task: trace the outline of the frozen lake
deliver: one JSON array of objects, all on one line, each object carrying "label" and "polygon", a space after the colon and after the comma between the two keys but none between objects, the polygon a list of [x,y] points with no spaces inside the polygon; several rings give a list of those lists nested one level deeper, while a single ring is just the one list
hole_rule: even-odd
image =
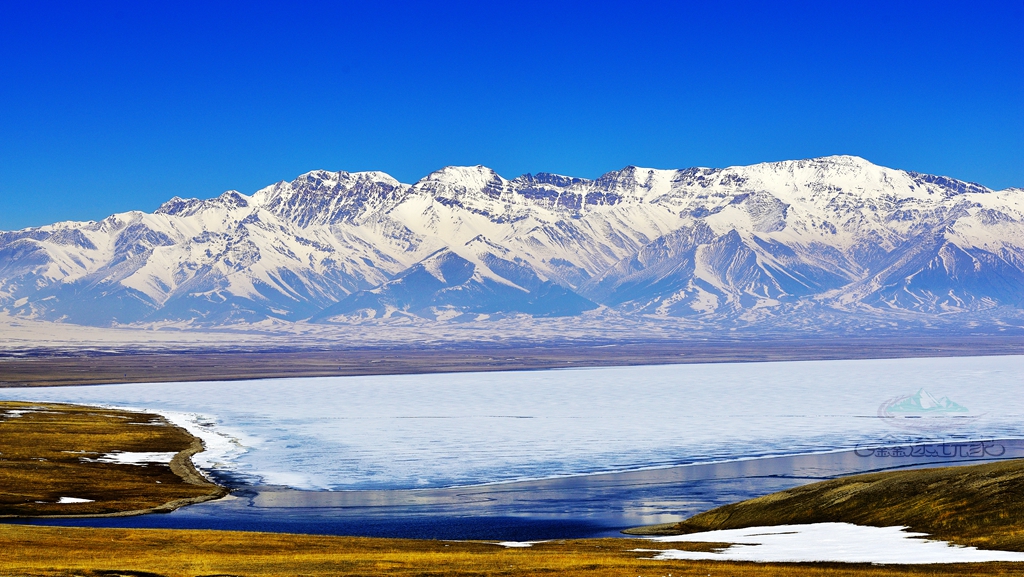
[{"label": "frozen lake", "polygon": [[0,398],[113,405],[179,414],[176,420],[191,420],[209,441],[212,450],[197,457],[200,467],[225,473],[249,484],[320,490],[433,488],[574,475],[763,456],[839,450],[879,444],[951,440],[1024,438],[1024,356],[684,365],[507,372],[118,385],[0,390]]}]

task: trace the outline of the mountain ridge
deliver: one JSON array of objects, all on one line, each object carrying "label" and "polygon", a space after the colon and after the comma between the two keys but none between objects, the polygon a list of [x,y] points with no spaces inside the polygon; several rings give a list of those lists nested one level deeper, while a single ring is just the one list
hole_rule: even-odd
[{"label": "mountain ridge", "polygon": [[67,222],[0,233],[0,311],[15,317],[102,326],[159,322],[206,326],[274,320],[328,323],[405,318],[465,322],[521,315],[544,317],[607,311],[658,319],[687,319],[725,328],[737,323],[798,326],[822,316],[915,318],[917,323],[983,316],[994,329],[1024,309],[1024,189],[993,191],[976,183],[878,166],[856,156],[834,156],[723,168],[655,169],[628,166],[593,179],[541,173],[506,179],[485,166],[445,167],[407,185],[380,171],[355,172],[314,170],[247,195],[233,190],[209,199],[171,198],[152,213],[130,210],[99,221]]}]

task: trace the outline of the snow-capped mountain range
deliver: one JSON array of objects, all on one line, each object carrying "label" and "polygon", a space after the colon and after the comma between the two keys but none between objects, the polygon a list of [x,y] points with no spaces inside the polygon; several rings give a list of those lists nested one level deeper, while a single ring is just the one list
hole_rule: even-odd
[{"label": "snow-capped mountain range", "polygon": [[507,180],[484,166],[443,168],[408,186],[381,172],[311,172],[246,195],[231,190],[208,200],[172,198],[153,213],[125,212],[97,222],[66,222],[0,234],[0,309],[11,316],[100,326],[164,322],[211,326],[272,320],[328,323],[383,322],[412,317],[459,322],[527,315],[537,317],[611,314],[653,318],[688,318],[706,323],[761,322],[813,323],[821,315],[917,318],[998,318],[1024,310],[1024,189],[991,190],[973,183],[877,166],[857,157],[835,156],[719,169],[656,170],[630,166],[593,180],[541,173]]}]

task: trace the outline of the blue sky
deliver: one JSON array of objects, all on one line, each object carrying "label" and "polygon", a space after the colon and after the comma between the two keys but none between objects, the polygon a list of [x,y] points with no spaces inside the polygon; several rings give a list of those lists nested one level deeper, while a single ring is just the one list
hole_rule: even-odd
[{"label": "blue sky", "polygon": [[1024,186],[1024,1],[998,2],[633,2],[620,4],[536,2],[415,3],[383,2],[277,4],[188,2],[4,3],[0,18],[0,229],[14,229],[68,219],[97,219],[125,209],[151,210],[172,196],[212,197],[229,188],[247,192],[310,170],[383,170],[408,183],[447,164],[485,164],[507,177],[542,171],[590,177],[631,164],[662,168],[731,165],[836,154],[856,154],[882,165],[952,176],[993,187]]}]

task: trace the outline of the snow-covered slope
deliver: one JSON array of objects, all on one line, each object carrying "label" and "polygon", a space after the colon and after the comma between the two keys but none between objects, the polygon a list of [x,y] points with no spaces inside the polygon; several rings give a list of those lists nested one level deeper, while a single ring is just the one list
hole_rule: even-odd
[{"label": "snow-covered slope", "polygon": [[546,316],[576,315],[596,309],[652,317],[685,317],[707,322],[791,322],[821,314],[945,316],[986,312],[993,318],[1024,308],[1024,189],[993,191],[974,183],[876,166],[858,157],[837,156],[721,169],[658,170],[629,167],[592,180],[541,173],[507,180],[485,167],[446,167],[409,186],[381,172],[311,172],[247,195],[232,191],[208,200],[173,198],[152,214],[128,211],[97,222],[67,222],[0,234],[0,310],[20,317],[98,325],[169,321],[207,326],[266,320],[334,322],[415,317],[462,321],[519,315]]}]

